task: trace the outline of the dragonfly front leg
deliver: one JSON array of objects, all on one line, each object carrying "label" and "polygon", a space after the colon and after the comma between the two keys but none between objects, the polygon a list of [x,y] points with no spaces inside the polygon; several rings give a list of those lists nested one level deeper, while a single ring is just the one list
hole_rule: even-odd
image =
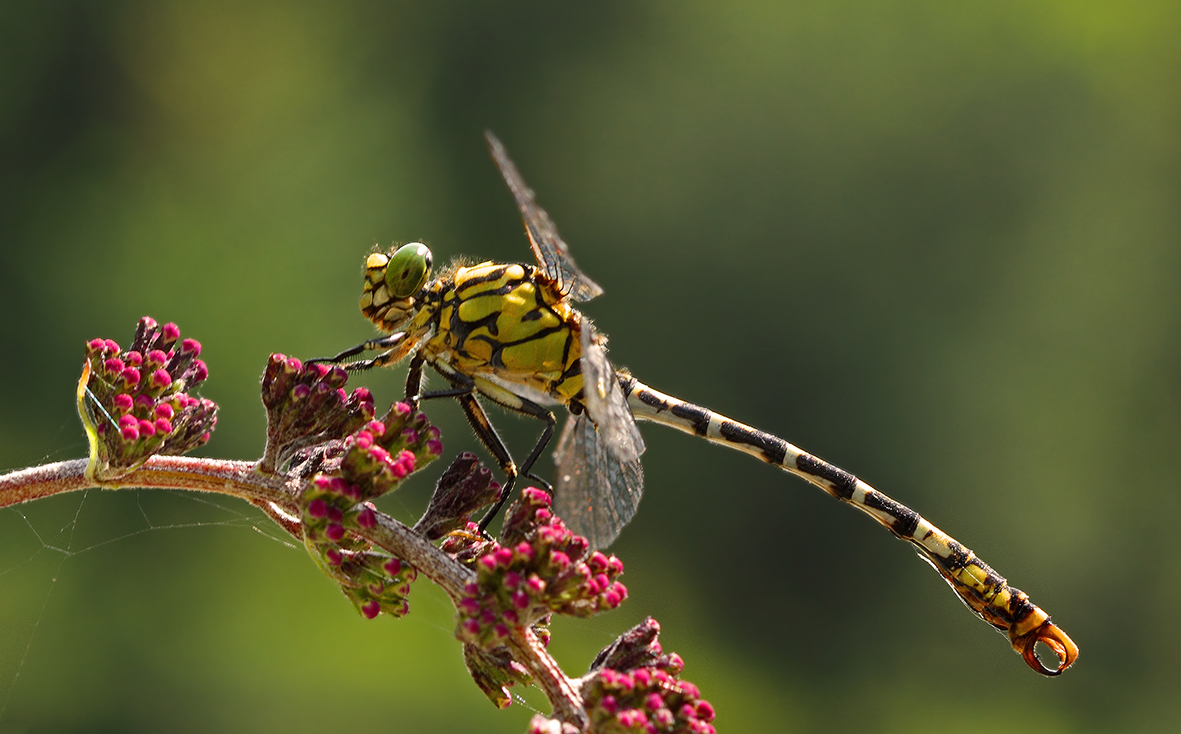
[{"label": "dragonfly front leg", "polygon": [[345,350],[329,358],[316,358],[308,360],[307,364],[324,363],[338,364],[351,357],[370,351],[385,350],[372,359],[360,360],[343,364],[343,368],[349,372],[360,372],[376,367],[386,366],[400,361],[403,356],[395,350],[405,339],[407,335],[403,332],[398,332],[382,338],[367,341]]}]

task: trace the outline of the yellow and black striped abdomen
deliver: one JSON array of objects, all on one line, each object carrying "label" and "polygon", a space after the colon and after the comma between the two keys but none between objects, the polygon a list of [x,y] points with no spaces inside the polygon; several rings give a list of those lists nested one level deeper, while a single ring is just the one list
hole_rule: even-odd
[{"label": "yellow and black striped abdomen", "polygon": [[441,302],[437,333],[424,347],[424,355],[430,360],[449,363],[457,372],[473,377],[493,375],[504,382],[520,385],[545,394],[564,404],[575,398],[583,385],[579,368],[581,317],[536,269],[526,265],[485,262],[471,267],[459,268]]}]

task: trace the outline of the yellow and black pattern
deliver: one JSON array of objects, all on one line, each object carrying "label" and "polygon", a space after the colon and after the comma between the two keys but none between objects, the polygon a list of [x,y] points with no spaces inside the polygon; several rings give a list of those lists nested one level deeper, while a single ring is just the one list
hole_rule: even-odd
[{"label": "yellow and black pattern", "polygon": [[457,269],[452,282],[441,287],[435,333],[421,348],[428,363],[445,362],[456,371],[473,378],[491,376],[497,381],[520,386],[565,405],[578,397],[582,387],[580,365],[580,317],[535,268],[520,264],[486,263]]},{"label": "yellow and black pattern", "polygon": [[[751,455],[807,480],[832,496],[863,511],[900,538],[914,545],[969,607],[988,623],[1008,634],[1013,646],[1033,668],[1047,675],[1057,675],[1073,663],[1078,654],[1078,648],[1025,593],[1008,585],[1007,581],[967,548],[911,509],[885,495],[853,475],[806,452],[780,438],[738,422],[703,407],[661,393],[625,374],[619,377],[635,418],[660,423]],[[1046,643],[1060,659],[1055,669],[1046,668],[1034,653],[1037,642]]]},{"label": "yellow and black pattern", "polygon": [[[334,356],[335,363],[371,350],[378,356],[345,364],[353,371],[411,360],[405,396],[412,402],[443,397],[456,399],[477,436],[499,463],[506,477],[500,501],[480,524],[484,529],[510,495],[516,478],[523,475],[548,488],[548,483],[530,470],[554,434],[555,417],[546,405],[563,405],[572,414],[558,443],[555,510],[574,529],[600,548],[612,543],[634,514],[644,490],[640,456],[645,448],[635,424],[636,418],[657,422],[752,455],[796,475],[871,516],[898,537],[914,545],[976,614],[1009,636],[1013,646],[1035,670],[1047,675],[1058,675],[1076,660],[1079,648],[1040,609],[968,549],[916,513],[852,475],[772,435],[652,389],[612,366],[606,355],[605,339],[569,302],[593,299],[602,290],[573,263],[566,245],[495,137],[488,135],[492,153],[517,202],[538,266],[486,262],[471,266],[454,265],[430,279],[431,251],[418,242],[367,257],[361,310],[384,335]],[[544,422],[541,436],[519,468],[493,426],[478,397]],[[451,389],[422,393],[423,370],[427,365],[447,379]],[[1037,642],[1046,643],[1058,658],[1057,668],[1047,668],[1034,654]]]}]

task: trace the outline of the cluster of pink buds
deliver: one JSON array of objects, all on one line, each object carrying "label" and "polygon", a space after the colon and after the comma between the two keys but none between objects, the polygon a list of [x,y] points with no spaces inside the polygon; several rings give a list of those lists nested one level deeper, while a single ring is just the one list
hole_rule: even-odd
[{"label": "cluster of pink buds", "polygon": [[408,476],[439,456],[442,451],[439,431],[427,422],[425,414],[415,414],[405,403],[396,403],[382,420],[370,420],[338,444],[343,454],[333,471],[317,473],[307,482],[300,498],[302,527],[305,545],[320,567],[340,584],[344,593],[364,616],[372,618],[383,612],[400,617],[408,611],[407,594],[417,572],[408,564],[374,549],[369,542],[348,531],[372,528],[378,523],[377,509],[368,501],[398,486]]},{"label": "cluster of pink buds", "polygon": [[408,611],[409,584],[417,577],[415,569],[399,559],[375,550],[371,544],[348,530],[373,528],[377,523],[377,509],[369,502],[361,502],[361,489],[339,477],[318,474],[307,485],[301,498],[302,512],[301,523],[306,549],[323,571],[339,583],[343,592],[364,617],[371,619],[383,612],[396,617],[404,616]]},{"label": "cluster of pink buds", "polygon": [[339,476],[345,481],[358,488],[362,499],[376,498],[395,488],[411,473],[439,457],[443,450],[440,431],[430,424],[423,412],[415,413],[408,404],[400,402],[394,404],[381,420],[371,420],[344,440],[345,453],[339,468]]},{"label": "cluster of pink buds", "polygon": [[552,612],[584,618],[617,607],[627,597],[627,588],[615,580],[623,571],[623,564],[617,557],[589,551],[588,540],[570,531],[561,520],[550,511],[550,496],[542,490],[527,487],[506,517],[501,544],[492,544],[489,550],[476,561],[477,580],[465,587],[465,597],[459,602],[457,638],[488,649],[504,643],[512,628],[530,625]]},{"label": "cluster of pink buds", "polygon": [[[683,669],[683,660],[675,653],[664,653],[658,640],[660,625],[650,616],[625,633],[599,653],[588,674],[581,679],[580,692],[589,724],[589,731],[598,732],[653,734],[715,734],[714,709],[710,703],[702,699],[696,685],[678,678]],[[565,734],[570,725],[538,715],[530,723],[530,734]]]},{"label": "cluster of pink buds", "polygon": [[270,472],[284,469],[301,449],[341,438],[357,430],[374,416],[373,398],[366,388],[358,388],[350,394],[344,390],[349,375],[341,367],[319,363],[305,364],[295,358],[289,358],[282,354],[272,354],[262,377],[262,399],[268,415],[267,442],[263,457],[259,464],[260,470]]},{"label": "cluster of pink buds", "polygon": [[148,316],[139,322],[129,350],[123,350],[111,339],[94,339],[87,343],[87,365],[84,384],[79,387],[79,411],[93,440],[95,475],[101,479],[113,479],[134,469],[155,454],[182,454],[207,442],[215,424],[217,406],[211,401],[188,394],[209,376],[206,364],[198,358],[202,346],[194,339],[181,340],[178,327],[171,323],[160,326]]},{"label": "cluster of pink buds", "polygon": [[[344,594],[364,617],[372,619],[383,613],[399,618],[409,612],[408,597],[411,583],[417,578],[417,571],[409,564],[388,554],[375,551],[367,544],[345,540],[343,534],[339,543],[317,542],[305,536],[305,546],[324,572],[338,582]],[[366,506],[345,521],[360,522],[367,513],[373,523],[373,506]]]},{"label": "cluster of pink buds", "polygon": [[623,672],[609,668],[601,669],[584,689],[584,699],[593,731],[693,734],[715,734],[713,705],[701,698],[697,685],[677,678],[683,664],[678,656],[671,654],[668,664],[658,663]]}]

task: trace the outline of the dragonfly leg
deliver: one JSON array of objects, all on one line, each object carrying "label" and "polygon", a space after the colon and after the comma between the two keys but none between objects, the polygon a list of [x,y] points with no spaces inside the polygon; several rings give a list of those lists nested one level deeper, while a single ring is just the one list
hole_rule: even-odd
[{"label": "dragonfly leg", "polygon": [[338,364],[351,357],[370,351],[387,350],[373,359],[352,362],[344,365],[345,369],[351,372],[367,370],[373,367],[385,366],[395,360],[381,360],[405,339],[406,333],[398,332],[385,337],[364,342],[328,358],[315,358],[307,361],[308,364],[321,363],[331,363]]},{"label": "dragonfly leg", "polygon": [[486,413],[469,389],[468,393],[456,397],[476,435],[499,464],[505,476],[505,480],[496,503],[490,511],[486,513],[479,523],[480,532],[484,532],[511,495],[518,475],[518,470],[506,446],[488,418]]},{"label": "dragonfly leg", "polygon": [[425,361],[421,355],[415,354],[409,365],[406,381],[404,400],[416,411],[418,406],[423,380],[423,368]]},{"label": "dragonfly leg", "polygon": [[[536,482],[552,495],[552,486],[543,478],[532,472],[532,467],[552,438],[556,422],[552,412],[532,401],[481,380],[479,385],[469,376],[434,367],[453,386],[448,389],[421,393],[411,398],[414,402],[442,398],[457,399],[477,437],[501,467],[506,478],[496,505],[480,520],[480,530],[485,531],[511,496],[518,476],[524,476]],[[490,399],[509,410],[542,420],[546,424],[541,435],[522,466],[518,468],[503,440],[499,435],[476,396],[477,388]],[[411,364],[407,382],[407,395],[421,387],[422,365],[417,358]]]}]

